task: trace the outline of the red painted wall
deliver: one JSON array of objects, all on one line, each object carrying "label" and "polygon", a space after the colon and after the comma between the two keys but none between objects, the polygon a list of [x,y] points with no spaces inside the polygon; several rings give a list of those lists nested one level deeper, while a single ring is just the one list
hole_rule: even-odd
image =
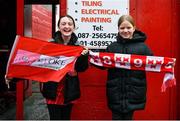
[{"label": "red painted wall", "polygon": [[[177,35],[178,33],[174,31],[173,25],[174,15],[178,12],[174,9],[173,5],[175,5],[175,0],[160,0],[156,1],[146,0],[147,1],[139,0],[135,0],[137,1],[132,1],[134,2],[133,9],[131,12],[136,19],[137,24],[138,28],[139,28],[145,32],[148,36],[147,44],[148,44],[153,51],[154,55],[161,56],[176,57],[173,52],[176,52],[177,45],[174,43],[178,41],[176,40],[178,39],[173,39],[173,36]],[[135,114],[135,118],[140,119],[175,119],[176,117],[176,88],[174,87],[170,89],[167,90],[166,93],[161,93],[160,90],[161,85],[164,74],[150,73],[148,73],[148,91],[147,95],[148,97],[146,109],[144,111],[138,112]],[[179,68],[179,64],[175,66]],[[177,76],[177,71],[176,74]]]},{"label": "red painted wall", "polygon": [[[154,73],[148,73],[148,90],[147,97],[148,95],[146,109],[141,111],[137,111],[135,114],[134,119],[180,119],[179,112],[180,114],[180,98],[180,94],[176,93],[180,91],[179,77],[178,72],[179,74],[180,67],[179,60],[180,58],[178,54],[180,50],[178,47],[179,43],[178,33],[180,33],[179,26],[180,16],[178,12],[180,11],[180,4],[179,0],[130,0],[130,14],[135,18],[138,28],[145,32],[148,36],[147,43],[153,51],[154,55],[161,56],[176,57],[177,59],[175,70],[176,77],[177,81],[177,87],[169,88],[165,93],[161,93],[160,90],[161,85],[164,74]],[[81,98],[77,102],[73,109],[72,115],[72,119],[111,119],[111,113],[107,107],[106,100],[106,89],[105,87],[107,71],[101,70],[91,66],[85,73],[80,73],[81,90],[82,94]],[[22,8],[17,7],[17,34],[23,35],[23,17]],[[22,115],[17,115],[17,119],[21,119]],[[23,0],[17,0],[20,2],[16,5],[18,6],[19,3],[23,3]],[[21,112],[22,110],[18,108],[17,111]],[[22,4],[19,5],[23,6]]]},{"label": "red painted wall", "polygon": [[[180,16],[177,12],[179,11],[179,6],[178,0],[130,0],[130,14],[135,18],[138,28],[146,33],[148,37],[147,43],[152,50],[156,56],[163,56],[174,57],[179,58],[178,51],[179,53],[178,45],[179,41],[178,40],[177,35],[180,31],[177,26],[179,25],[178,21]],[[85,73],[81,73],[80,76],[82,96],[76,104],[73,109],[72,118],[75,119],[111,119],[111,113],[107,107],[106,100],[105,84],[106,80],[106,75],[107,75],[106,71],[100,70],[91,66]],[[148,85],[147,98],[147,102],[145,110],[135,112],[134,119],[176,119],[178,110],[177,105],[180,105],[177,101],[179,99],[176,93],[179,89],[179,81],[178,72],[180,66],[179,64],[179,60],[177,60],[176,67],[175,71],[177,80],[177,87],[168,88],[165,93],[161,93],[161,86],[163,79],[164,74],[160,73],[156,73],[148,72]]]},{"label": "red painted wall", "polygon": [[92,66],[90,66],[90,68],[84,73],[80,73],[80,77],[81,91],[81,97],[73,108],[72,119],[79,119],[94,120],[98,120],[103,119],[103,120],[107,119],[111,119],[111,113],[109,109],[108,111],[106,100],[106,87],[105,89],[106,78],[107,72],[103,70],[98,69]]}]

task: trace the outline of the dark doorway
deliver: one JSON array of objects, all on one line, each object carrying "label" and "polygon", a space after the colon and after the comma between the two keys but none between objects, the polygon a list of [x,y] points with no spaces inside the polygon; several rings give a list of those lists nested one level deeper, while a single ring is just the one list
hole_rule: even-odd
[{"label": "dark doorway", "polygon": [[11,97],[14,98],[14,96],[11,96],[13,95],[9,93],[10,90],[16,86],[11,86],[11,89],[8,89],[6,83],[5,85],[5,80],[4,78],[6,70],[6,67],[10,51],[11,48],[13,44],[16,34],[16,0],[0,0],[0,35],[0,114],[4,112],[8,107],[9,104],[8,104],[11,99]]}]

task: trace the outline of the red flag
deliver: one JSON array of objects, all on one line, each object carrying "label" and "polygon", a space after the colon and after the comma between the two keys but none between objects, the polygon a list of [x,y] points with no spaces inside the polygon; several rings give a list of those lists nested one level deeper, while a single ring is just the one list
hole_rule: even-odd
[{"label": "red flag", "polygon": [[74,69],[74,64],[77,58],[80,54],[82,52],[83,48],[79,46],[68,46],[57,44],[52,43],[41,40],[26,37],[16,36],[16,37],[9,59],[6,74],[7,78],[19,78],[38,81],[43,82],[51,81],[58,82],[63,78],[66,73]]}]

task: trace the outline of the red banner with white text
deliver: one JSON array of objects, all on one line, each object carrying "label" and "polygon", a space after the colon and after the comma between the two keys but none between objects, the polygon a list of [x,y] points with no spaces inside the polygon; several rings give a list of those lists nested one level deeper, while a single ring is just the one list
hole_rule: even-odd
[{"label": "red banner with white text", "polygon": [[82,52],[83,48],[79,46],[70,46],[62,45],[31,38],[19,36],[16,36],[16,38],[9,59],[7,67],[6,76],[6,78],[18,78],[38,81],[43,82],[51,81],[58,82],[62,79],[67,72],[75,70],[74,69],[74,64],[78,56],[80,56],[81,52]]}]

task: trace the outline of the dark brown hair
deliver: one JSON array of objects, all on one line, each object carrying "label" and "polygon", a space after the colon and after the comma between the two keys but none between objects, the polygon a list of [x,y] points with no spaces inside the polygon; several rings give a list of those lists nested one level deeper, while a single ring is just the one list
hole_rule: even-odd
[{"label": "dark brown hair", "polygon": [[57,23],[59,29],[59,25],[62,18],[66,17],[70,18],[73,22],[74,27],[75,29],[75,22],[72,16],[68,15],[64,15],[66,16],[61,16],[58,21],[58,25]]}]

